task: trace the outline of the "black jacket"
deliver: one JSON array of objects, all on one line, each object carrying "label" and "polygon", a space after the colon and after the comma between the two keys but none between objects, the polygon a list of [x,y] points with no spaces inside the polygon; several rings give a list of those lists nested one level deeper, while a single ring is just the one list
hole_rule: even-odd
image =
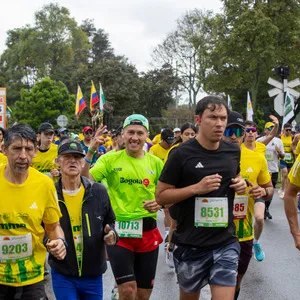
[{"label": "black jacket", "polygon": [[81,269],[78,265],[73,238],[72,228],[69,215],[63,198],[61,179],[55,185],[58,193],[59,205],[61,210],[62,216],[60,223],[65,235],[65,238],[68,245],[65,260],[58,260],[49,253],[49,265],[56,271],[64,275],[71,276],[99,276],[105,272],[107,268],[105,252],[105,244],[103,240],[104,236],[104,228],[107,223],[113,230],[114,228],[115,216],[110,203],[109,197],[105,188],[102,184],[93,182],[85,177],[81,177],[81,180],[85,189],[84,198],[82,204],[82,252],[82,256]]}]

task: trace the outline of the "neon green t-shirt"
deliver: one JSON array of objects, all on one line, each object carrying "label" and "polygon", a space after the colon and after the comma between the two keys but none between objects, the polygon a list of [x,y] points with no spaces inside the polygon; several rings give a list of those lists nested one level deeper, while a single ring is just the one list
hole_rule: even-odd
[{"label": "neon green t-shirt", "polygon": [[[255,151],[250,150],[245,147],[241,147],[240,172],[242,178],[246,179],[253,184],[257,184],[262,185],[267,184],[271,179],[270,175],[268,171],[268,167],[267,162],[264,155]],[[248,205],[246,217],[245,219],[234,220],[236,227],[236,234],[240,242],[254,239],[253,225],[254,207],[255,201],[252,197],[248,196]]]},{"label": "neon green t-shirt", "polygon": [[143,158],[135,158],[127,155],[126,150],[122,150],[111,154],[102,156],[90,170],[91,174],[96,182],[100,181],[104,178],[106,178],[111,204],[116,216],[117,221],[128,221],[140,219],[146,217],[151,217],[156,219],[156,213],[150,213],[143,208],[143,200],[154,200],[156,187],[163,165],[162,161],[158,158],[146,152]]}]

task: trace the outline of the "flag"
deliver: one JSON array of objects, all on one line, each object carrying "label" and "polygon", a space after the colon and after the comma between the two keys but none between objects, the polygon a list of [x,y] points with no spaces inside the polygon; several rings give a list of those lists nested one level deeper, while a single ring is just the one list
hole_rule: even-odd
[{"label": "flag", "polygon": [[86,106],[85,100],[84,100],[82,92],[80,87],[78,84],[78,88],[76,101],[75,114],[77,117],[78,118],[80,114],[84,109]]},{"label": "flag", "polygon": [[250,93],[248,91],[247,94],[247,107],[246,112],[247,120],[252,121],[253,121],[253,113],[254,115],[252,105],[250,97]]},{"label": "flag", "polygon": [[232,110],[232,106],[231,102],[230,95],[228,95],[228,107],[231,111]]},{"label": "flag", "polygon": [[104,105],[106,101],[104,95],[104,94],[101,83],[100,84],[100,112],[103,112]]},{"label": "flag", "polygon": [[12,114],[13,113],[9,106],[6,107],[9,113]]},{"label": "flag", "polygon": [[288,123],[290,119],[294,116],[294,103],[293,99],[289,93],[290,92],[286,92],[284,104],[283,115],[283,121],[282,126],[287,123]]},{"label": "flag", "polygon": [[94,109],[94,105],[99,102],[98,92],[97,94],[96,90],[93,82],[92,80],[91,90],[90,101],[90,111],[92,112]]}]

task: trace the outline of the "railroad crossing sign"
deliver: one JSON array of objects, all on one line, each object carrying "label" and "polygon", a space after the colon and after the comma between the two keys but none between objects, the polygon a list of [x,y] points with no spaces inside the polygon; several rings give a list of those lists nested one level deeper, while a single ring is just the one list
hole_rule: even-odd
[{"label": "railroad crossing sign", "polygon": [[65,115],[61,115],[59,116],[58,116],[57,120],[57,124],[61,127],[66,127],[68,123],[68,119]]},{"label": "railroad crossing sign", "polygon": [[284,78],[283,83],[276,80],[270,77],[269,76],[268,83],[273,86],[275,87],[267,91],[270,98],[271,97],[277,96],[274,98],[274,108],[277,113],[281,116],[283,116],[284,98],[284,92],[287,92],[295,98],[299,98],[300,94],[300,93],[292,88],[296,87],[300,85],[300,79],[298,78],[289,82],[285,79]]}]

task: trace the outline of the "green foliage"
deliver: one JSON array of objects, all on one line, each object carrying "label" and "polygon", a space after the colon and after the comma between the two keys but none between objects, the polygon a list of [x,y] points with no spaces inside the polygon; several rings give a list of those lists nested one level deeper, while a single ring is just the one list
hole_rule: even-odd
[{"label": "green foliage", "polygon": [[22,89],[21,94],[21,100],[16,101],[14,108],[14,118],[21,122],[28,124],[35,129],[43,122],[49,122],[55,125],[57,117],[62,114],[63,114],[70,118],[74,115],[75,105],[75,100],[74,95],[70,96],[66,86],[62,82],[53,80],[46,78],[34,84],[36,85],[29,91],[25,89]]}]

